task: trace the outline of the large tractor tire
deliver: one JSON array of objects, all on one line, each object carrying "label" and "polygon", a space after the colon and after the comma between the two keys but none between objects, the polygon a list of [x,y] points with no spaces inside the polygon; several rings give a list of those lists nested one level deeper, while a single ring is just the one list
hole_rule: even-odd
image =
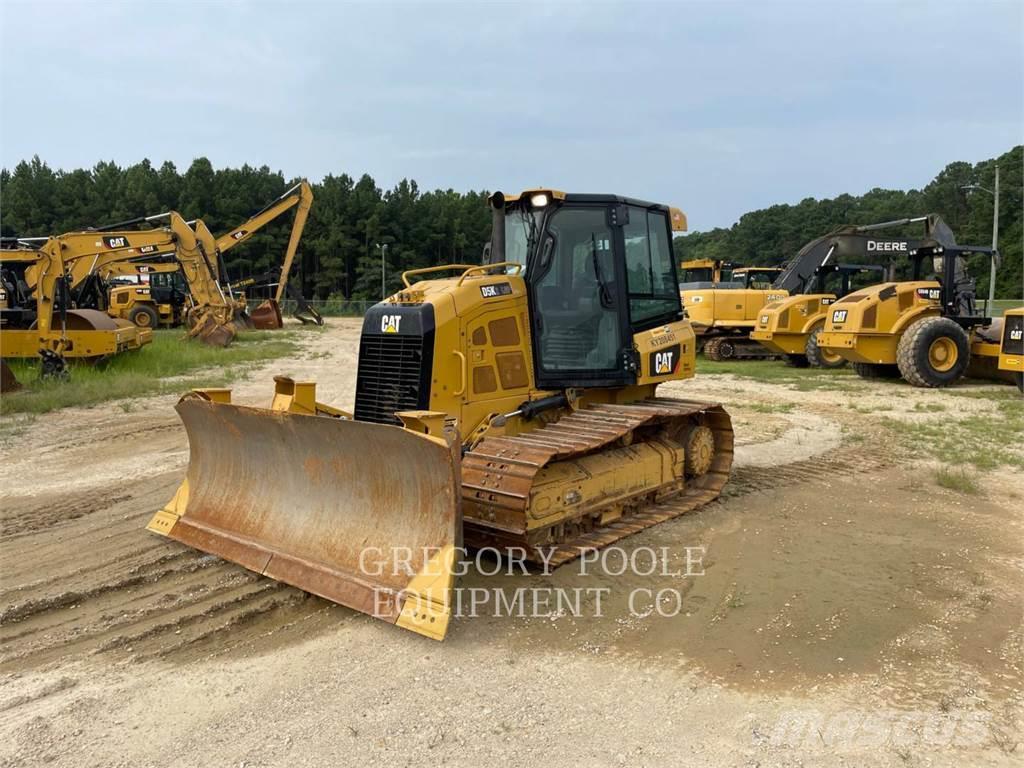
[{"label": "large tractor tire", "polygon": [[157,328],[159,325],[159,316],[157,312],[153,307],[146,305],[140,305],[135,307],[129,312],[128,319],[136,326],[142,328]]},{"label": "large tractor tire", "polygon": [[810,333],[805,346],[805,355],[810,365],[817,368],[830,369],[840,368],[846,365],[848,361],[839,355],[825,348],[820,347],[818,343],[818,336],[822,328],[816,328]]},{"label": "large tractor tire", "polygon": [[1015,375],[1015,382],[1017,387],[1019,391],[1024,392],[1024,372],[1016,372]]},{"label": "large tractor tire", "polygon": [[947,386],[954,383],[963,376],[970,362],[970,342],[966,333],[960,326],[948,318],[938,317],[928,317],[916,322],[902,334],[897,347],[897,364],[903,378],[914,386],[932,388]]},{"label": "large tractor tire", "polygon": [[860,363],[854,362],[852,366],[855,373],[862,378],[872,380],[890,380],[900,378],[900,372],[897,365]]}]

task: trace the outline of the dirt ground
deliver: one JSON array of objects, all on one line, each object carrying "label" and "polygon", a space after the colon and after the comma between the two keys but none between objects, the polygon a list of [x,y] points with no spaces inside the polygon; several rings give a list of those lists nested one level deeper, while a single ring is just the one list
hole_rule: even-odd
[{"label": "dirt ground", "polygon": [[[626,571],[615,561],[568,565],[550,574],[484,576],[474,568],[461,582],[468,589],[536,587],[588,590],[579,611],[555,609],[539,618],[493,614],[456,618],[444,644],[405,632],[144,531],[145,522],[171,497],[187,464],[187,442],[168,396],[47,414],[2,445],[0,578],[0,764],[14,766],[280,766],[441,764],[830,766],[1019,765],[1024,746],[1022,595],[1024,478],[1005,468],[981,476],[982,494],[972,496],[937,486],[933,465],[901,447],[885,419],[916,418],[919,404],[998,415],[987,394],[999,385],[966,384],[974,398],[883,382],[854,382],[841,391],[806,391],[718,374],[667,387],[664,393],[723,402],[733,415],[738,443],[734,475],[719,503],[624,540],[623,551],[662,567],[647,575]],[[334,319],[325,333],[310,333],[299,357],[271,362],[235,388],[235,401],[267,405],[277,372],[318,380],[320,400],[352,406],[359,321]],[[896,411],[871,412],[871,404],[895,404]]]}]

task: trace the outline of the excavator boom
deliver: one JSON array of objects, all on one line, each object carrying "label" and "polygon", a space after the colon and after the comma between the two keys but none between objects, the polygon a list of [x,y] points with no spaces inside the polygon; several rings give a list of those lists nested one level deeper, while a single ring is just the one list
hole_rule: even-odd
[{"label": "excavator boom", "polygon": [[[217,253],[222,254],[249,239],[254,233],[294,207],[296,210],[283,263],[278,281],[274,299],[264,302],[252,312],[252,322],[257,328],[274,329],[282,326],[280,304],[285,294],[291,269],[313,200],[312,190],[307,181],[302,180],[277,199],[255,213],[250,218],[216,240]],[[322,319],[314,312],[318,324],[323,325]]]}]

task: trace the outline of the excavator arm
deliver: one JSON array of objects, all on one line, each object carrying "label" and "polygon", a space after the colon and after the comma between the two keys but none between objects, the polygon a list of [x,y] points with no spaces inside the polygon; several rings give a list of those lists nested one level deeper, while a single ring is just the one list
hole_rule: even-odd
[{"label": "excavator arm", "polygon": [[[303,180],[278,198],[253,215],[247,220],[227,233],[216,239],[215,244],[218,255],[222,255],[235,246],[246,241],[257,231],[291,209],[296,208],[290,236],[273,301],[265,302],[253,311],[252,318],[257,327],[272,328],[281,328],[280,304],[287,291],[290,272],[313,200],[312,190],[307,181]],[[300,315],[304,312],[312,316],[317,324],[323,325],[323,319],[300,298],[298,316],[300,320],[307,321]],[[293,297],[298,292],[292,291],[288,294]]]},{"label": "excavator arm", "polygon": [[278,198],[253,215],[247,220],[227,233],[216,239],[217,251],[222,254],[249,239],[254,233],[292,208],[298,206],[295,215],[275,298],[278,303],[282,300],[290,271],[313,200],[312,190],[307,181],[303,180]]},{"label": "excavator arm", "polygon": [[[773,284],[773,288],[787,290],[791,294],[803,293],[807,291],[818,269],[841,260],[894,256],[909,256],[911,252],[928,245],[948,246],[955,243],[951,230],[941,217],[932,214],[922,216],[866,225],[844,225],[823,236],[809,242],[789,261]],[[922,223],[925,230],[923,237],[916,237],[876,235],[874,233]]]}]

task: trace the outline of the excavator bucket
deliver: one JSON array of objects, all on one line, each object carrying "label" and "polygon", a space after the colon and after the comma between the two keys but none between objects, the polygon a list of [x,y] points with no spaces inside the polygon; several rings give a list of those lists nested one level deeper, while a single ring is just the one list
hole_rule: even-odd
[{"label": "excavator bucket", "polygon": [[275,330],[283,327],[283,322],[281,310],[277,302],[272,299],[267,299],[257,306],[251,313],[251,319],[253,324],[256,329],[265,330]]},{"label": "excavator bucket", "polygon": [[149,529],[262,574],[383,620],[439,640],[447,631],[456,554],[462,549],[458,441],[446,433],[442,414],[414,411],[402,415],[407,427],[363,423],[324,414],[319,405],[303,408],[285,389],[315,386],[281,378],[272,410],[230,404],[229,390],[200,390],[184,397],[177,406],[191,445],[187,477],[170,503],[151,520]]},{"label": "excavator bucket", "polygon": [[222,323],[211,313],[207,312],[201,315],[188,332],[189,338],[196,338],[208,345],[218,347],[227,347],[234,339],[237,334],[233,322]]},{"label": "excavator bucket", "polygon": [[21,385],[18,381],[14,373],[5,360],[0,359],[0,393],[9,393],[21,389]]}]

